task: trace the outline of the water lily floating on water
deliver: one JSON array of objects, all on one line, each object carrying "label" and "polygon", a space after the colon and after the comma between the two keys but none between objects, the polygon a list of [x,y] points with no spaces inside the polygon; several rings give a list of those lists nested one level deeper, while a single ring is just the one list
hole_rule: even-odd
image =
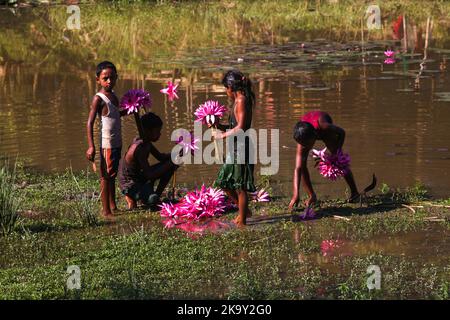
[{"label": "water lily floating on water", "polygon": [[126,92],[121,99],[120,106],[126,110],[128,114],[134,113],[139,111],[142,107],[146,107],[150,108],[152,103],[150,93],[149,93],[142,89],[131,89]]},{"label": "water lily floating on water", "polygon": [[[187,154],[190,151],[193,156],[194,154],[194,152],[199,149],[197,145],[199,141],[199,139],[195,137],[192,131],[188,134],[190,134],[190,139],[188,139],[184,140],[185,135],[181,135],[175,143],[181,145],[183,148],[183,154]],[[189,138],[189,136],[186,137]]]},{"label": "water lily floating on water", "polygon": [[391,50],[386,50],[384,53],[386,57],[390,58],[394,58],[395,52]]},{"label": "water lily floating on water", "polygon": [[208,217],[212,217],[220,215],[225,211],[226,205],[224,192],[220,189],[209,187],[202,185],[202,187],[186,194],[184,198],[177,204],[167,203],[160,205],[161,211],[161,216],[178,219],[182,219],[197,220]]},{"label": "water lily floating on water", "polygon": [[175,98],[178,99],[177,90],[178,84],[176,85],[170,81],[168,81],[167,87],[163,89],[160,90],[161,93],[168,95],[168,97],[169,101],[173,101]]},{"label": "water lily floating on water", "polygon": [[312,149],[312,154],[315,159],[316,158],[318,169],[321,175],[328,179],[333,180],[333,181],[339,178],[344,176],[348,173],[350,165],[350,156],[347,154],[343,154],[342,150],[338,150],[336,154],[331,154],[326,152],[328,148],[325,148],[321,150]]},{"label": "water lily floating on water", "polygon": [[388,50],[384,52],[384,53],[386,57],[386,59],[384,61],[385,64],[394,64],[395,62],[395,52],[391,50]]},{"label": "water lily floating on water", "polygon": [[270,202],[270,196],[268,192],[263,189],[259,189],[261,190],[250,193],[251,197],[252,197],[252,201],[257,202]]},{"label": "water lily floating on water", "polygon": [[216,120],[220,119],[225,113],[227,109],[217,101],[209,100],[208,100],[197,108],[195,112],[196,120],[194,121],[201,122],[204,124],[214,124]]}]

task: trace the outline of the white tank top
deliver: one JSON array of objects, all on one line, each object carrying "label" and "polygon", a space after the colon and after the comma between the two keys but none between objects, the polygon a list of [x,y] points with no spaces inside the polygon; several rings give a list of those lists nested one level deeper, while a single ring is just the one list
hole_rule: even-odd
[{"label": "white tank top", "polygon": [[95,94],[100,97],[104,102],[107,106],[108,110],[107,114],[101,116],[101,148],[119,148],[122,146],[121,127],[121,121],[119,108],[112,103],[107,96],[99,92]]}]

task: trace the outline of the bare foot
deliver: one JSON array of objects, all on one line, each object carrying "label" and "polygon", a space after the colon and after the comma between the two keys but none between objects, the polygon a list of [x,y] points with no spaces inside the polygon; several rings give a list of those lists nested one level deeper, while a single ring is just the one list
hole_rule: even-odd
[{"label": "bare foot", "polygon": [[243,227],[247,224],[243,221],[242,221],[241,217],[239,215],[232,221],[239,227]]},{"label": "bare foot", "polygon": [[358,193],[356,194],[352,194],[347,200],[348,203],[358,203],[360,200],[360,194]]},{"label": "bare foot", "polygon": [[111,213],[113,212],[106,212],[102,211],[101,214],[102,217],[106,219],[111,219],[115,216]]},{"label": "bare foot", "polygon": [[129,210],[133,210],[137,208],[137,204],[135,200],[132,198],[128,196],[125,196],[125,197],[128,207]]}]

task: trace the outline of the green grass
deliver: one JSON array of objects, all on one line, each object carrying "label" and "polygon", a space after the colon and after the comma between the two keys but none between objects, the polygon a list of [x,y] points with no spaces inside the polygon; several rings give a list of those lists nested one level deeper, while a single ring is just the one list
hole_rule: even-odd
[{"label": "green grass", "polygon": [[14,187],[16,180],[16,168],[15,163],[11,169],[9,161],[5,161],[0,164],[0,235],[7,235],[14,230],[19,218],[18,211],[20,201],[20,197],[15,187]]},{"label": "green grass", "polygon": [[[322,218],[309,222],[293,222],[286,210],[288,198],[277,196],[272,204],[252,204],[254,219],[263,221],[248,226],[245,230],[233,229],[224,232],[189,235],[179,229],[165,229],[157,212],[144,211],[122,212],[112,221],[99,221],[97,226],[88,226],[74,210],[76,203],[84,201],[76,186],[91,193],[99,188],[96,176],[80,173],[72,176],[71,172],[50,175],[38,174],[19,167],[17,174],[17,183],[24,198],[20,208],[22,220],[13,233],[0,239],[0,277],[0,299],[138,299],[161,298],[282,299],[393,299],[397,298],[448,299],[450,279],[450,254],[444,240],[450,232],[449,212],[441,207],[425,206],[412,213],[388,193],[369,197],[369,205],[348,205],[337,199],[321,203],[318,211]],[[443,239],[420,254],[398,254],[388,249],[371,249],[324,257],[321,252],[321,242],[326,239],[339,239],[348,243],[351,248],[358,246],[363,248],[377,239],[407,236],[412,233],[441,234]],[[373,263],[379,265],[382,272],[381,290],[368,290],[366,286],[366,268]],[[72,291],[66,288],[69,265],[78,265],[81,270],[81,289]],[[432,255],[433,250],[443,250],[438,260]],[[435,222],[426,221],[430,215],[445,221]],[[221,217],[222,221],[231,221],[233,213]],[[351,220],[335,219],[330,215],[338,215]],[[263,180],[265,186],[270,186],[270,179]],[[412,188],[414,197],[421,195]],[[120,207],[126,205],[121,198]]]}]

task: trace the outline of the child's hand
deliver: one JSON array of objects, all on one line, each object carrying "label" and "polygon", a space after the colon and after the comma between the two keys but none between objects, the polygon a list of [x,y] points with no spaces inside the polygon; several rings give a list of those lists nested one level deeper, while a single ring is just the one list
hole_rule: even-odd
[{"label": "child's hand", "polygon": [[95,158],[95,148],[93,147],[89,147],[87,151],[86,152],[86,156],[87,160],[93,162]]},{"label": "child's hand", "polygon": [[295,210],[293,209],[298,206],[299,200],[298,196],[293,196],[289,204],[289,210],[291,211]]},{"label": "child's hand", "polygon": [[218,130],[214,132],[213,133],[212,135],[215,140],[218,140],[223,139],[223,135],[221,131]]}]

